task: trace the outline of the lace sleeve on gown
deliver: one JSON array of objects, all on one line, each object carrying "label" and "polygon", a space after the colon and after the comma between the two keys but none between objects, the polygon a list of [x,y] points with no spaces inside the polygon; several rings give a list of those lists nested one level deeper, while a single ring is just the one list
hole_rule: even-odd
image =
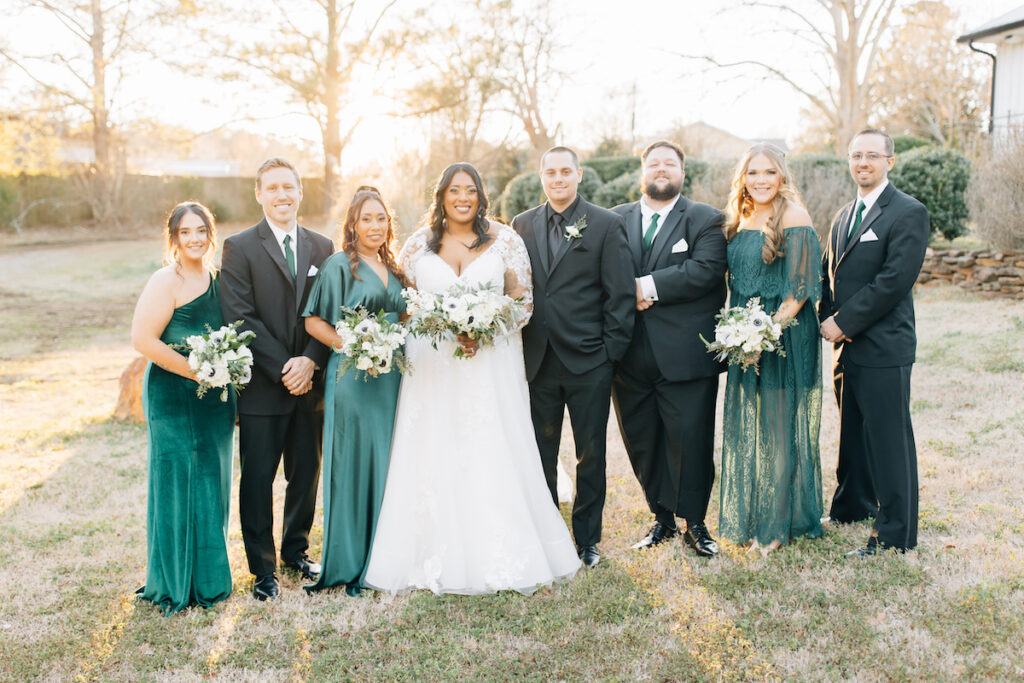
[{"label": "lace sleeve on gown", "polygon": [[419,260],[427,251],[427,244],[429,236],[429,228],[421,228],[406,240],[398,257],[398,264],[402,269],[406,280],[411,288],[417,289],[415,274],[415,267]]},{"label": "lace sleeve on gown", "polygon": [[784,286],[783,298],[791,296],[798,302],[808,298],[815,307],[821,298],[821,248],[819,239],[815,231],[809,226],[786,228],[784,236],[786,279]]},{"label": "lace sleeve on gown", "polygon": [[525,326],[532,316],[533,304],[532,275],[530,264],[529,255],[521,238],[512,228],[502,225],[497,234],[495,247],[501,248],[501,257],[505,267],[504,276],[504,293],[513,298],[522,298],[524,305],[524,316],[517,322],[514,332]]}]

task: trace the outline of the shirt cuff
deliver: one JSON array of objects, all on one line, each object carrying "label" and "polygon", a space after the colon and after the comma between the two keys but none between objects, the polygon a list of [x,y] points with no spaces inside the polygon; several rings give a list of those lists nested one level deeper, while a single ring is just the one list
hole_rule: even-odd
[{"label": "shirt cuff", "polygon": [[648,301],[658,301],[658,295],[655,283],[652,275],[646,275],[636,279],[640,285],[644,299]]}]

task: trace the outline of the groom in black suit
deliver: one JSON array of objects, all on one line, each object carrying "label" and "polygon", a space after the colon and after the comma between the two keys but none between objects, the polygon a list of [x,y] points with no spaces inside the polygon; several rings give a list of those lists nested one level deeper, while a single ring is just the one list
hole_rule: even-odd
[{"label": "groom in black suit", "polygon": [[726,301],[726,242],[722,228],[724,214],[713,207],[688,200],[680,194],[684,176],[684,150],[670,141],[660,140],[652,143],[642,152],[642,200],[613,209],[624,218],[630,251],[637,313],[632,342],[614,377],[613,398],[626,449],[656,521],[645,538],[634,545],[635,550],[655,546],[677,535],[676,515],[686,520],[684,541],[701,556],[714,557],[718,549],[704,523],[714,477],[713,454],[716,398],[723,365],[707,352],[699,336],[714,339],[715,316]]},{"label": "groom in black suit", "polygon": [[317,368],[325,366],[329,350],[306,333],[301,313],[318,267],[334,251],[330,239],[297,225],[297,212],[303,193],[297,170],[284,159],[270,158],[257,170],[255,195],[266,216],[258,224],[224,241],[220,296],[225,321],[243,320],[241,328],[256,333],[250,345],[254,358],[254,371],[249,385],[240,393],[238,401],[241,472],[239,510],[243,540],[250,570],[255,576],[254,595],[258,600],[274,599],[279,593],[273,532],[273,483],[283,454],[286,487],[281,552],[283,564],[314,581],[321,567],[307,558],[308,538],[313,520],[320,468],[323,413],[323,386]]},{"label": "groom in black suit", "polygon": [[568,408],[575,442],[577,462],[576,493],[572,516],[573,533],[581,559],[587,567],[597,565],[606,487],[605,464],[607,426],[613,365],[626,351],[632,329],[634,312],[629,253],[620,217],[585,200],[576,193],[583,174],[575,151],[565,147],[553,147],[542,155],[540,177],[548,201],[513,218],[512,225],[525,242],[532,265],[534,307],[532,317],[522,334],[533,424],[547,483],[557,506],[557,462],[564,410]]},{"label": "groom in black suit", "polygon": [[890,547],[903,552],[917,545],[918,487],[916,452],[910,412],[910,379],[917,346],[912,289],[921,270],[931,228],[927,211],[921,203],[890,185],[886,176],[895,163],[893,139],[881,131],[868,128],[855,136],[849,146],[849,169],[858,187],[858,198],[843,208],[833,223],[823,258],[824,287],[819,312],[822,336],[834,344],[834,389],[840,411],[840,441],[837,473],[838,485],[829,514],[835,522],[845,523],[874,518],[874,529],[866,545],[847,555],[860,558]]}]

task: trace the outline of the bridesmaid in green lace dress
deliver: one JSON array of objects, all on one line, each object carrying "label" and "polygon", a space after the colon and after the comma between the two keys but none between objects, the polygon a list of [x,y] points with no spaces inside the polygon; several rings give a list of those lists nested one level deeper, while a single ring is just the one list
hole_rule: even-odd
[{"label": "bridesmaid in green lace dress", "polygon": [[752,146],[737,167],[727,210],[726,231],[731,307],[745,305],[752,297],[760,297],[762,307],[778,322],[795,317],[797,324],[783,330],[784,357],[776,353],[761,354],[758,373],[732,365],[728,371],[724,410],[722,471],[719,527],[722,536],[737,544],[750,542],[751,551],[771,552],[796,536],[821,536],[822,492],[819,446],[821,403],[821,346],[816,309],[820,296],[821,248],[809,216],[801,204],[781,150],[769,143]]},{"label": "bridesmaid in green lace dress", "polygon": [[[305,588],[312,591],[344,584],[349,595],[359,594],[383,497],[401,375],[395,370],[372,378],[352,369],[338,378],[339,353],[332,353],[326,368],[323,455],[323,532],[322,569],[317,583]],[[333,324],[342,316],[342,308],[363,307],[374,314],[382,310],[393,323],[406,308],[402,292],[402,276],[394,255],[395,235],[390,214],[377,189],[366,187],[357,190],[348,208],[342,230],[342,249],[323,262],[308,298],[304,314],[307,333],[331,348],[342,344]]]},{"label": "bridesmaid in green lace dress", "polygon": [[223,324],[212,258],[216,247],[215,227],[209,211],[199,203],[181,203],[172,210],[165,229],[167,265],[153,274],[140,296],[134,314],[131,332],[133,347],[151,361],[146,370],[143,387],[143,402],[149,433],[146,584],[138,592],[170,614],[194,604],[207,607],[228,597],[233,589],[227,552],[227,533],[236,404],[233,391],[225,403],[220,400],[221,391],[210,391],[201,399],[196,396],[197,385],[185,355],[169,347],[191,335],[206,333],[206,324],[215,330]]}]

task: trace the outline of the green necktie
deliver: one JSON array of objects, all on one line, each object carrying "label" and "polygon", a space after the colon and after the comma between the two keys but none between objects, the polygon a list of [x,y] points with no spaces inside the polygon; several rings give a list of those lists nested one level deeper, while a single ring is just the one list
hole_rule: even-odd
[{"label": "green necktie", "polygon": [[854,220],[851,225],[847,238],[848,240],[855,233],[861,224],[863,212],[866,204],[859,200]]},{"label": "green necktie", "polygon": [[659,213],[654,213],[652,216],[651,222],[643,237],[644,250],[650,249],[651,245],[653,242],[657,228],[659,217]]},{"label": "green necktie", "polygon": [[291,239],[291,235],[286,235],[283,241],[285,257],[291,275],[294,279],[296,275],[296,269],[294,253],[290,245]]}]

